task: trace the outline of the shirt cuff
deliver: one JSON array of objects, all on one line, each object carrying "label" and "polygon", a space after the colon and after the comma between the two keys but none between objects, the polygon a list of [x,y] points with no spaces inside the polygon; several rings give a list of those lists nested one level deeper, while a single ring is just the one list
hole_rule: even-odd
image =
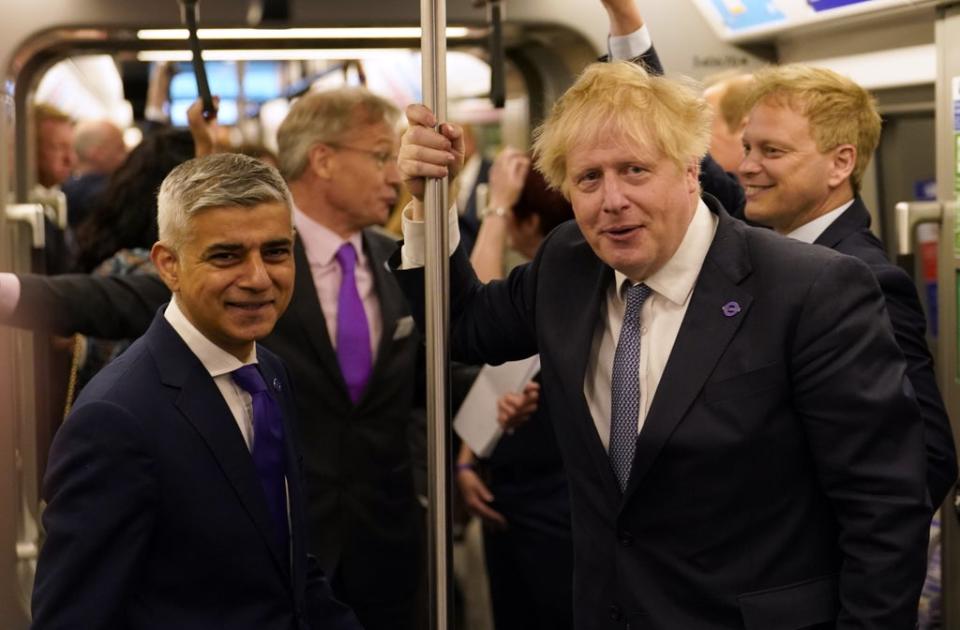
[{"label": "shirt cuff", "polygon": [[12,315],[19,301],[21,287],[19,279],[15,274],[9,273],[0,273],[0,320],[4,320]]},{"label": "shirt cuff", "polygon": [[646,53],[652,46],[652,40],[646,24],[637,30],[626,35],[608,37],[608,47],[611,60],[632,60]]},{"label": "shirt cuff", "polygon": [[[401,270],[418,268],[424,266],[425,234],[425,225],[423,221],[415,221],[411,218],[413,202],[412,200],[402,211],[402,229],[404,244],[401,249]],[[460,242],[460,238],[457,207],[453,203],[448,212],[448,231],[450,252],[455,251]]]}]

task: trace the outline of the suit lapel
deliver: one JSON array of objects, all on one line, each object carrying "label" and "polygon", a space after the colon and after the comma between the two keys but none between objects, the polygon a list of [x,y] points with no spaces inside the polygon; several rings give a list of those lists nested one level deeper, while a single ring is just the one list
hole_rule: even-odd
[{"label": "suit lapel", "polygon": [[323,311],[321,307],[304,247],[298,235],[295,241],[294,249],[297,272],[295,278],[294,294],[289,307],[292,315],[296,317],[304,334],[316,351],[320,359],[320,365],[327,373],[329,378],[345,399],[349,401],[346,384],[343,378],[339,363],[330,338]]},{"label": "suit lapel", "polygon": [[738,285],[751,271],[742,225],[720,211],[718,230],[698,278],[686,313],[642,429],[638,437],[631,476],[624,497],[624,504],[629,499],[678,424],[686,414],[749,311],[753,299],[750,293]]},{"label": "suit lapel", "polygon": [[585,308],[565,308],[555,310],[558,326],[551,329],[566,341],[558,345],[556,352],[564,387],[569,394],[567,398],[571,405],[569,416],[579,432],[610,499],[618,501],[620,490],[604,447],[583,393],[585,378],[595,333],[601,317],[608,288],[613,279],[613,271],[595,256],[581,237],[574,243],[589,251],[589,259],[572,253],[566,260],[574,261],[571,267],[579,271],[565,275],[570,281],[564,284],[564,294],[587,296]]},{"label": "suit lapel", "polygon": [[377,356],[373,366],[365,397],[384,369],[392,347],[398,321],[405,315],[405,299],[392,275],[387,269],[386,264],[396,247],[394,243],[376,237],[371,230],[365,230],[363,234],[364,249],[374,280],[375,292],[378,298],[381,316],[381,338],[378,344]]},{"label": "suit lapel", "polygon": [[218,388],[202,364],[162,316],[162,308],[151,329],[151,351],[156,360],[164,384],[180,389],[175,405],[203,439],[244,507],[254,522],[281,573],[288,576],[288,560],[282,557],[272,532],[273,527],[261,484],[245,441]]}]

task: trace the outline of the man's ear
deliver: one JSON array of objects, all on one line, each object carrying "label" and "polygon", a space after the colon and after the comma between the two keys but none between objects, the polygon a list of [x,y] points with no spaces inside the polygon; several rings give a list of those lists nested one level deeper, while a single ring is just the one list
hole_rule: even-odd
[{"label": "man's ear", "polygon": [[157,241],[153,246],[150,253],[150,257],[161,279],[170,290],[172,292],[177,292],[180,287],[180,266],[177,254],[168,244],[162,241]]},{"label": "man's ear", "polygon": [[308,152],[308,161],[307,168],[318,177],[325,180],[331,179],[334,175],[335,150],[329,145],[318,143],[311,148]]},{"label": "man's ear", "polygon": [[833,155],[831,172],[828,178],[828,182],[831,187],[840,186],[845,181],[849,179],[856,165],[857,159],[857,151],[855,146],[850,144],[842,144],[832,150]]},{"label": "man's ear", "polygon": [[700,174],[700,165],[701,163],[699,159],[693,158],[687,165],[685,171],[686,179],[688,186],[688,193],[692,194],[696,193],[699,194],[700,188],[699,178]]}]

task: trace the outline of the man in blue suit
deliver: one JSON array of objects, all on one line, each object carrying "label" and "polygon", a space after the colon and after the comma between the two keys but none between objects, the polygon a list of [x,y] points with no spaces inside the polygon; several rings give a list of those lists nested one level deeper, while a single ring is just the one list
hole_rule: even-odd
[{"label": "man in blue suit", "polygon": [[746,105],[751,108],[744,134],[745,157],[738,170],[747,191],[746,218],[794,239],[826,247],[860,259],[870,267],[884,294],[886,309],[894,334],[907,362],[909,379],[916,393],[924,421],[927,453],[927,480],[933,508],[939,508],[957,480],[958,472],[955,445],[950,423],[936,380],[933,358],[926,340],[926,318],[911,275],[890,261],[883,245],[870,229],[871,216],[860,194],[861,182],[880,139],[881,121],[871,94],[851,80],[827,69],[795,64],[769,68],[757,73]]},{"label": "man in blue suit", "polygon": [[[915,626],[918,595],[923,581],[929,516],[923,422],[874,277],[863,262],[824,248],[814,248],[732,219],[715,199],[701,191],[697,175],[709,141],[710,117],[706,102],[685,85],[622,62],[592,65],[556,104],[538,134],[535,150],[538,169],[571,200],[576,221],[559,226],[544,241],[532,263],[515,269],[507,280],[481,285],[460,249],[451,256],[451,353],[456,361],[498,363],[540,353],[543,405],[549,410],[570,484],[574,555],[574,627],[578,630],[909,628]],[[398,163],[415,199],[422,198],[425,177],[442,177],[456,170],[463,152],[458,129],[438,122],[426,108],[412,105]],[[405,245],[392,262],[417,318],[422,318],[422,204],[415,201],[405,212]],[[450,221],[452,247],[457,243],[455,221]]]},{"label": "man in blue suit", "polygon": [[191,160],[174,170],[162,184],[158,201],[159,240],[152,249],[151,258],[174,299],[159,311],[148,331],[86,386],[53,443],[44,486],[46,540],[41,551],[33,597],[34,629],[131,629],[208,628],[299,630],[360,630],[352,612],[334,599],[322,573],[307,566],[300,459],[297,453],[293,396],[284,364],[255,342],[269,334],[290,301],[294,278],[293,237],[290,194],[278,172],[256,160],[232,153]]}]

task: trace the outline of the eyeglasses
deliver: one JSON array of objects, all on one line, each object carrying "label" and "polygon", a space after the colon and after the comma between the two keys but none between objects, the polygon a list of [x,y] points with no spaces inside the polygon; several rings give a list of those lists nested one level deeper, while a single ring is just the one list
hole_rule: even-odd
[{"label": "eyeglasses", "polygon": [[396,153],[379,150],[371,150],[347,145],[343,145],[328,143],[329,146],[339,150],[345,150],[352,151],[364,154],[372,158],[381,170],[385,168],[389,164],[396,164],[398,157]]}]

